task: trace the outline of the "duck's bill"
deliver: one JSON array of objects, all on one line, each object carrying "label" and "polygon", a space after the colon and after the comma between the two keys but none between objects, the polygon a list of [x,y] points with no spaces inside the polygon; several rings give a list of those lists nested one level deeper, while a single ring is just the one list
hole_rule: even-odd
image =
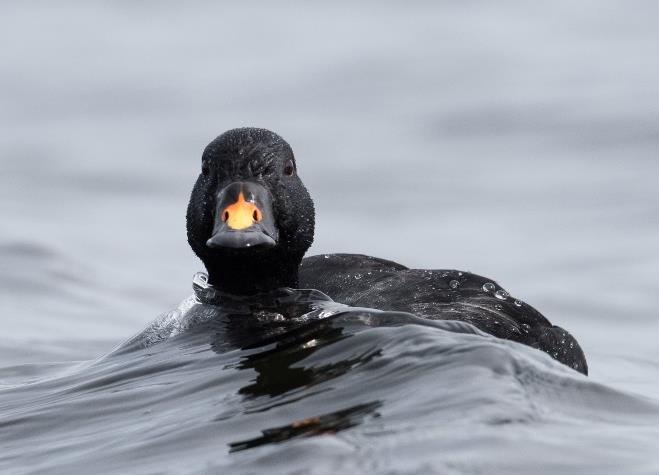
[{"label": "duck's bill", "polygon": [[267,189],[258,183],[250,182],[234,182],[222,189],[217,196],[217,204],[214,219],[214,226],[211,238],[206,243],[209,248],[230,248],[235,249],[248,248],[260,246],[269,247],[276,245],[278,238],[278,232],[273,215],[271,194]]}]

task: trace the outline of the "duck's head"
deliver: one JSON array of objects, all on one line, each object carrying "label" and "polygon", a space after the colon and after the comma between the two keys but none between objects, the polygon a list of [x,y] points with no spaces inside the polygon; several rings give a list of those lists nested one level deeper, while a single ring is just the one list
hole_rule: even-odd
[{"label": "duck's head", "polygon": [[203,262],[209,274],[209,282],[220,290],[236,294],[250,294],[286,286],[297,287],[299,263],[314,239],[314,207],[308,192],[297,174],[296,162],[291,148],[287,142],[271,131],[255,128],[240,128],[227,131],[219,136],[206,147],[202,157],[201,172],[194,186],[187,212],[187,229],[188,241],[194,252]]}]

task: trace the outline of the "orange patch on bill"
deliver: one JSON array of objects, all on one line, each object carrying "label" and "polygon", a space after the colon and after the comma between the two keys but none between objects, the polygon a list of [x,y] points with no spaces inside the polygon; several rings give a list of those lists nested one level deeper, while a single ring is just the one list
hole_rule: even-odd
[{"label": "orange patch on bill", "polygon": [[222,221],[227,223],[230,229],[239,230],[245,229],[262,220],[262,213],[254,203],[246,201],[242,191],[241,191],[236,202],[226,207],[221,216]]}]

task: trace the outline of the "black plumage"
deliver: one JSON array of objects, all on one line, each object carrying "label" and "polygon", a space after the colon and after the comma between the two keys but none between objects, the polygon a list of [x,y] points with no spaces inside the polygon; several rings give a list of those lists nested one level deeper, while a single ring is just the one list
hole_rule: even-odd
[{"label": "black plumage", "polygon": [[[356,306],[409,312],[424,318],[466,321],[494,336],[515,341],[538,349],[576,370],[587,375],[587,364],[584,354],[576,340],[566,331],[552,324],[533,307],[511,296],[494,281],[471,273],[452,270],[430,270],[410,269],[391,261],[357,254],[331,254],[302,258],[314,239],[314,206],[309,194],[297,173],[297,166],[290,146],[279,136],[265,129],[242,128],[228,131],[211,142],[205,149],[202,159],[202,171],[193,189],[187,213],[188,240],[193,250],[204,263],[208,271],[210,284],[222,291],[237,294],[253,294],[281,287],[316,288],[339,302]],[[239,248],[208,247],[208,241],[211,237],[215,220],[219,219],[216,208],[217,194],[231,184],[248,182],[263,187],[271,197],[273,218],[278,230],[276,245]]]}]

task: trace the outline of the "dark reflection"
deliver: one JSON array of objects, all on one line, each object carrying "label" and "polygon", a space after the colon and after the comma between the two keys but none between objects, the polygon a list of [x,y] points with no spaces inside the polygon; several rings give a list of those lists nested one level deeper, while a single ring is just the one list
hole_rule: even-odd
[{"label": "dark reflection", "polygon": [[195,331],[211,336],[210,346],[215,352],[220,353],[239,348],[247,353],[235,367],[239,369],[254,369],[258,375],[252,383],[239,389],[239,393],[251,398],[263,396],[275,397],[300,388],[310,387],[342,375],[358,364],[364,364],[380,354],[379,350],[313,367],[305,367],[299,363],[319,349],[349,337],[356,332],[370,326],[387,326],[409,322],[411,315],[397,312],[380,312],[376,310],[352,308],[335,303],[323,294],[314,290],[279,289],[270,293],[252,297],[247,301],[222,296],[222,300],[213,302],[220,313]]},{"label": "dark reflection", "polygon": [[382,401],[374,401],[358,405],[342,410],[327,414],[295,421],[288,425],[262,430],[262,436],[229,444],[230,452],[240,451],[268,444],[281,442],[296,438],[316,436],[326,434],[334,434],[338,432],[361,424],[368,415],[380,417],[376,410],[382,405]]},{"label": "dark reflection", "polygon": [[318,367],[307,367],[297,364],[321,348],[350,337],[351,332],[345,332],[343,325],[337,319],[344,315],[341,313],[324,319],[307,322],[266,322],[260,321],[252,315],[236,314],[227,315],[208,324],[212,326],[210,346],[215,352],[222,353],[231,347],[239,347],[247,353],[235,368],[242,369],[254,369],[258,375],[252,383],[239,389],[239,393],[251,398],[262,396],[278,396],[299,388],[310,387],[341,375],[356,365],[366,363],[381,353],[377,351],[355,357],[342,359]]},{"label": "dark reflection", "polygon": [[[210,347],[219,354],[241,348],[243,357],[232,367],[241,370],[254,370],[257,376],[237,390],[245,398],[239,411],[245,413],[264,413],[315,395],[320,391],[332,391],[330,387],[320,384],[342,376],[354,368],[369,362],[380,355],[382,350],[376,347],[356,355],[352,351],[343,355],[336,350],[328,360],[305,364],[305,360],[321,349],[330,347],[368,327],[397,325],[410,321],[410,314],[349,307],[334,302],[322,293],[312,290],[280,289],[244,299],[218,293],[206,285],[197,294],[204,306],[200,311],[202,325],[194,327],[194,334],[210,336]],[[230,444],[230,451],[238,451],[270,443],[274,443],[296,438],[336,432],[361,424],[367,415],[377,415],[376,411],[382,404],[380,400],[359,404],[352,403],[350,408],[293,422],[287,425],[263,430],[260,437]],[[202,315],[207,311],[213,313],[210,319]],[[191,313],[189,318],[198,318]]]},{"label": "dark reflection", "polygon": [[379,355],[379,351],[352,358],[344,359],[324,365],[310,368],[294,365],[321,348],[348,337],[341,327],[334,327],[330,321],[310,325],[285,335],[272,349],[250,355],[243,360],[240,366],[241,369],[253,368],[257,373],[257,378],[253,383],[240,389],[240,394],[253,397],[264,396],[277,396],[301,387],[310,387],[342,375],[358,364],[364,364]]}]

